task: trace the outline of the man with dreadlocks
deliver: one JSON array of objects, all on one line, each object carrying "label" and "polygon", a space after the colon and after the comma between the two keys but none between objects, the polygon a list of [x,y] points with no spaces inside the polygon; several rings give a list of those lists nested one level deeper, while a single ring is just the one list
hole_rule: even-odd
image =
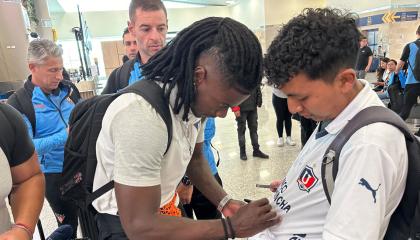
[{"label": "man with dreadlocks", "polygon": [[[218,239],[250,236],[281,221],[272,210],[267,199],[260,199],[247,204],[231,198],[215,180],[203,155],[203,136],[202,117],[225,117],[229,108],[238,105],[250,96],[251,92],[260,84],[262,77],[262,51],[256,36],[244,25],[231,19],[211,17],[198,21],[180,32],[168,45],[149,59],[148,63],[142,66],[143,81],[156,81],[164,89],[172,117],[172,141],[166,153],[167,130],[164,121],[145,99],[133,93],[122,94],[110,104],[103,119],[102,126],[96,145],[98,163],[95,174],[94,186],[101,186],[111,180],[115,180],[115,189],[107,192],[92,203],[98,212],[97,218],[106,221],[98,221],[99,228],[107,232],[107,239]],[[193,184],[225,215],[226,219],[196,221],[189,219],[160,214],[159,210],[166,209],[174,215],[180,215],[176,208],[175,191],[185,172]],[[118,224],[121,230],[116,230]]]}]

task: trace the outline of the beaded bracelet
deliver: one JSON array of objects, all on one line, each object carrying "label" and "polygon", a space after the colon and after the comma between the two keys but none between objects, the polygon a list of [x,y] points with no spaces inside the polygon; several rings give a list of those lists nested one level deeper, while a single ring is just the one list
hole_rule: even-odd
[{"label": "beaded bracelet", "polygon": [[229,229],[231,233],[231,238],[234,239],[235,239],[235,235],[236,235],[232,225],[231,221],[229,217],[226,217],[226,220],[228,224]]},{"label": "beaded bracelet", "polygon": [[226,221],[224,218],[221,218],[222,223],[224,231],[225,236],[225,240],[228,240],[229,239],[228,234],[227,226]]}]

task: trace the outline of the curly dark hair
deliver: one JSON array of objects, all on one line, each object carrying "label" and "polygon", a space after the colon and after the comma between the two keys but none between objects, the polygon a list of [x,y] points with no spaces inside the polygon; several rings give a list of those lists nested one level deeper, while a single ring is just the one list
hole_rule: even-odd
[{"label": "curly dark hair", "polygon": [[148,63],[142,66],[142,73],[145,78],[159,80],[170,87],[166,93],[167,98],[176,85],[178,88],[173,112],[178,113],[184,107],[183,119],[186,119],[192,104],[195,100],[194,71],[198,60],[201,54],[207,54],[213,57],[216,61],[221,72],[224,76],[228,86],[237,87],[245,93],[249,93],[257,87],[261,83],[263,72],[263,61],[262,50],[258,40],[254,33],[243,24],[229,18],[209,17],[194,23],[177,34],[178,35],[161,50],[149,59]]},{"label": "curly dark hair", "polygon": [[280,86],[286,83],[293,77],[301,73],[308,75],[313,80],[321,78],[327,82],[332,82],[339,70],[343,68],[354,68],[359,48],[359,40],[361,36],[356,24],[356,16],[350,13],[344,12],[338,9],[324,8],[316,8],[318,9],[307,8],[299,15],[295,17],[282,27],[268,49],[264,62],[265,73],[268,79],[268,83],[276,86]]}]

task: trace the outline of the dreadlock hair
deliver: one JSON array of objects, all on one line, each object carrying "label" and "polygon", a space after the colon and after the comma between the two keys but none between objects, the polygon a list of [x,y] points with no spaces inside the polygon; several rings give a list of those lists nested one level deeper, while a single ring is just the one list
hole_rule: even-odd
[{"label": "dreadlock hair", "polygon": [[361,36],[356,24],[355,16],[337,9],[323,8],[311,9],[313,8],[303,9],[303,13],[292,19],[285,25],[282,28],[269,47],[264,60],[264,65],[269,84],[280,86],[286,83],[295,76],[301,73],[306,74],[312,81],[320,78],[328,83],[332,82],[340,69],[345,68],[354,68],[359,48],[359,40]]},{"label": "dreadlock hair", "polygon": [[214,59],[228,86],[241,90],[245,93],[249,93],[261,83],[262,77],[262,50],[257,38],[246,26],[230,18],[209,17],[194,23],[177,34],[178,35],[160,51],[150,58],[147,64],[142,65],[142,73],[145,78],[158,80],[164,83],[165,95],[167,99],[176,85],[177,90],[174,108],[174,113],[179,113],[184,106],[183,120],[187,120],[187,117],[196,96],[194,78],[194,73],[197,62],[202,54],[207,54]]}]

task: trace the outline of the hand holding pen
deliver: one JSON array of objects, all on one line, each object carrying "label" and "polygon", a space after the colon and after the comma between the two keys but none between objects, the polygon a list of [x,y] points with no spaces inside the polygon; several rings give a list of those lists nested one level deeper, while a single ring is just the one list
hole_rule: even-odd
[{"label": "hand holding pen", "polygon": [[256,187],[259,188],[269,188],[271,192],[276,192],[278,187],[282,184],[284,180],[276,180],[272,181],[269,185],[267,184],[256,184]]},{"label": "hand holding pen", "polygon": [[[271,192],[276,192],[278,187],[282,184],[284,180],[275,180],[269,184],[256,184],[256,187],[259,188],[265,188],[270,189]],[[244,199],[244,201],[247,203],[249,203],[253,200],[248,199]]]}]

